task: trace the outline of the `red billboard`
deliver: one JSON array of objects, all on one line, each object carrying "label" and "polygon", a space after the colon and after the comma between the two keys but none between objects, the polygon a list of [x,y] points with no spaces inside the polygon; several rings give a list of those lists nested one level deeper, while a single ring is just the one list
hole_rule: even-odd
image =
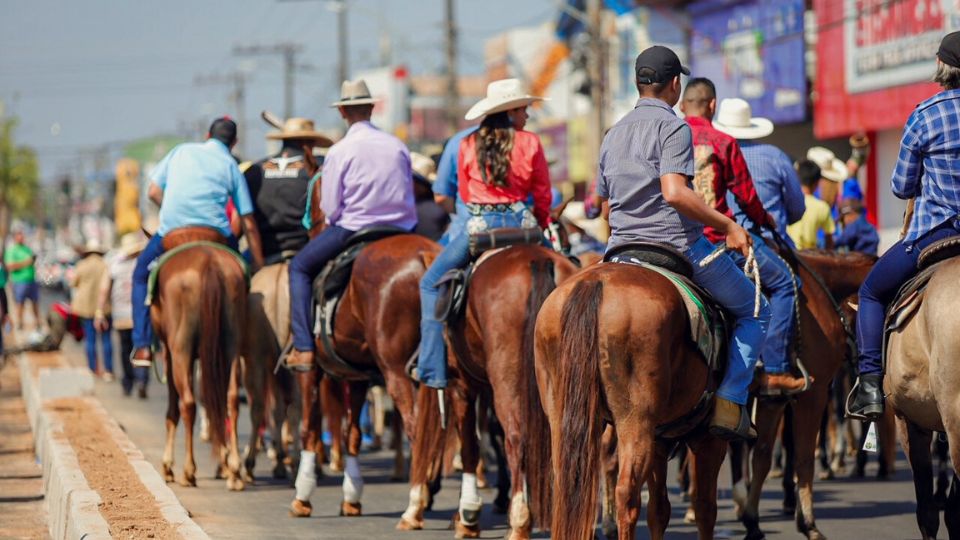
[{"label": "red billboard", "polygon": [[960,27],[960,2],[919,0],[813,0],[818,29],[817,52],[817,70],[814,101],[814,131],[818,138],[840,137],[859,131],[872,131],[901,128],[916,105],[938,91],[938,87],[929,81],[935,70],[935,55],[940,39],[947,33]]}]

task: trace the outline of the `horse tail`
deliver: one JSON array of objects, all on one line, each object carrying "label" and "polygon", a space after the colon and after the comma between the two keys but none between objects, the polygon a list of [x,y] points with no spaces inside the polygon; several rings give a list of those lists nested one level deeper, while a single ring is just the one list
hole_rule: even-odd
[{"label": "horse tail", "polygon": [[[446,427],[442,426],[439,411],[439,393],[434,389],[421,384],[417,391],[417,395],[414,432],[411,436],[411,458],[410,479],[412,487],[430,483],[439,475],[446,441]],[[445,397],[446,410],[450,410],[449,398]]]},{"label": "horse tail", "polygon": [[201,384],[203,395],[203,403],[209,419],[211,438],[215,454],[225,444],[226,400],[229,383],[231,359],[226,356],[228,348],[222,334],[224,297],[226,293],[224,279],[216,258],[210,255],[201,271],[199,306],[199,343],[198,348],[201,370]]},{"label": "horse tail", "polygon": [[527,416],[521,425],[526,425],[527,440],[522,443],[522,466],[527,482],[530,507],[536,526],[542,528],[550,523],[551,477],[550,427],[542,405],[536,378],[534,356],[535,330],[537,315],[543,303],[556,286],[553,261],[549,259],[531,261],[530,265],[532,276],[531,286],[527,301],[522,347],[523,347],[522,372],[526,380],[525,394],[520,396],[520,410]]},{"label": "horse tail", "polygon": [[603,424],[600,420],[600,363],[598,317],[603,295],[603,283],[598,281],[581,282],[577,283],[562,310],[560,326],[563,330],[560,345],[559,371],[556,398],[560,406],[560,433],[554,438],[553,455],[555,471],[551,531],[554,538],[577,540],[592,538],[596,514],[599,472],[600,442]]}]

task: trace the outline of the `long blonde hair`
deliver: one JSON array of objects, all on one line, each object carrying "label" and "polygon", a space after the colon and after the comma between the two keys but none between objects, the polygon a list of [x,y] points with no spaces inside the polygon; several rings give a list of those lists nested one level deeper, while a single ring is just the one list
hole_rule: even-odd
[{"label": "long blonde hair", "polygon": [[513,149],[515,129],[506,111],[485,116],[476,134],[476,156],[481,177],[485,184],[503,187],[508,185],[508,173],[510,165],[510,156]]}]

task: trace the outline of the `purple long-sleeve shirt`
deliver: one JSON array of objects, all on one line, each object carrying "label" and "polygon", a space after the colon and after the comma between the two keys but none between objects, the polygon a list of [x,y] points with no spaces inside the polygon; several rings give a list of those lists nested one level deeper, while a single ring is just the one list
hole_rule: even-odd
[{"label": "purple long-sleeve shirt", "polygon": [[328,223],[353,231],[376,225],[391,225],[412,230],[417,220],[409,151],[399,139],[378,129],[369,122],[358,122],[351,126],[344,137],[330,148],[323,165],[321,184],[321,207]]}]

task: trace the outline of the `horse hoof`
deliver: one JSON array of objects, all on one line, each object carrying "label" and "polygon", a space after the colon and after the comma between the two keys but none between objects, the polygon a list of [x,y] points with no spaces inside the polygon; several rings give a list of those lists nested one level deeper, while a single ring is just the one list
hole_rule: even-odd
[{"label": "horse hoof", "polygon": [[341,503],[340,516],[347,517],[357,517],[362,515],[362,507],[361,503],[353,503],[345,501]]},{"label": "horse hoof", "polygon": [[184,487],[197,487],[196,477],[192,475],[185,475],[179,482],[180,485]]},{"label": "horse hoof", "polygon": [[283,464],[279,464],[273,468],[272,474],[273,478],[278,480],[283,479],[288,479],[288,473],[286,468]]},{"label": "horse hoof", "polygon": [[765,536],[763,532],[758,529],[754,531],[748,531],[744,538],[746,540],[765,540]]},{"label": "horse hoof", "polygon": [[467,525],[462,522],[458,511],[453,518],[453,529],[455,533],[455,538],[460,539],[479,538],[480,534],[480,528],[479,523],[472,525]]},{"label": "horse hoof", "polygon": [[163,471],[164,479],[166,483],[173,483],[175,480],[175,476],[172,470],[172,468],[166,465],[163,465]]},{"label": "horse hoof", "polygon": [[794,505],[790,505],[786,503],[782,506],[782,512],[784,516],[793,516],[796,512],[796,506]]},{"label": "horse hoof", "polygon": [[342,460],[332,460],[329,465],[330,470],[335,473],[342,473],[344,470],[344,465]]},{"label": "horse hoof", "polygon": [[782,469],[780,468],[773,468],[768,475],[768,478],[774,479],[778,479],[783,477],[784,474]]},{"label": "horse hoof", "polygon": [[416,521],[409,520],[405,517],[401,517],[401,520],[397,524],[395,528],[401,531],[407,531],[422,530],[424,525],[423,521]]},{"label": "horse hoof", "polygon": [[523,530],[511,529],[507,531],[505,536],[505,540],[530,540],[530,530]]},{"label": "horse hoof", "polygon": [[301,518],[310,516],[312,512],[312,504],[308,501],[301,501],[295,498],[291,505],[289,513],[291,517],[297,517]]},{"label": "horse hoof", "polygon": [[477,488],[480,489],[485,489],[489,487],[489,485],[485,477],[478,474],[477,479]]},{"label": "horse hoof", "polygon": [[242,491],[246,488],[243,480],[238,477],[234,477],[227,480],[226,484],[229,491]]},{"label": "horse hoof", "polygon": [[834,473],[833,471],[828,469],[829,470],[822,471],[818,474],[819,479],[824,481],[828,480],[832,480],[835,478]]},{"label": "horse hoof", "polygon": [[808,540],[827,540],[827,537],[822,534],[817,529],[813,528],[807,534]]},{"label": "horse hoof", "polygon": [[214,479],[216,479],[221,480],[226,478],[225,471],[224,467],[222,465],[218,465],[215,472]]},{"label": "horse hoof", "polygon": [[252,484],[255,482],[255,478],[250,470],[246,470],[243,472],[243,476],[242,478],[243,482],[248,484]]},{"label": "horse hoof", "polygon": [[692,506],[687,508],[684,518],[684,522],[688,524],[696,524],[696,516],[695,511]]}]

